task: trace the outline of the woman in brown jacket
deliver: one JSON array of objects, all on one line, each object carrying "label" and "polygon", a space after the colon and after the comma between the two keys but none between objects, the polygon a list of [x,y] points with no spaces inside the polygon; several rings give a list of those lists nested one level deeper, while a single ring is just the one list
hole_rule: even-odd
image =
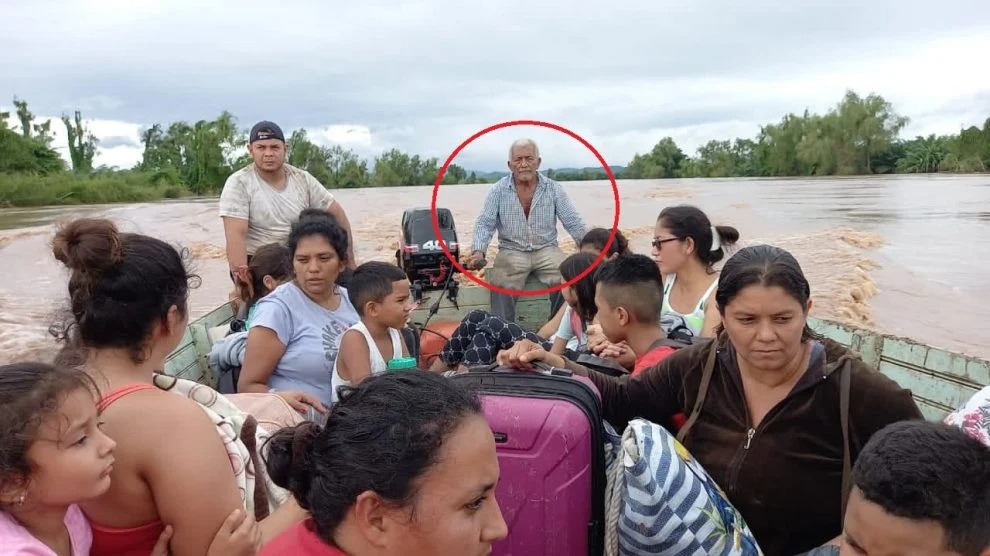
[{"label": "woman in brown jacket", "polygon": [[717,339],[682,349],[634,379],[608,377],[546,352],[536,345],[522,342],[499,354],[499,364],[528,369],[535,360],[589,376],[601,392],[606,419],[621,429],[631,418],[640,417],[666,426],[678,412],[690,416],[678,437],[724,490],[749,525],[767,556],[800,554],[839,536],[850,466],[872,434],[895,421],[923,418],[909,392],[864,363],[854,352],[813,332],[806,322],[812,304],[809,285],[795,257],[783,249],[762,245],[742,249],[724,264],[715,299],[723,323]]}]

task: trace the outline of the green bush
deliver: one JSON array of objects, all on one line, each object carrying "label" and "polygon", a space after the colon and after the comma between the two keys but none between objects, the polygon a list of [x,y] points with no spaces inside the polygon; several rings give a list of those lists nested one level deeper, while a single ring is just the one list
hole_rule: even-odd
[{"label": "green bush", "polygon": [[189,190],[165,176],[137,171],[124,171],[91,176],[85,176],[64,172],[48,175],[21,173],[0,173],[0,206],[35,206],[142,202],[164,199],[175,199],[190,195]]}]

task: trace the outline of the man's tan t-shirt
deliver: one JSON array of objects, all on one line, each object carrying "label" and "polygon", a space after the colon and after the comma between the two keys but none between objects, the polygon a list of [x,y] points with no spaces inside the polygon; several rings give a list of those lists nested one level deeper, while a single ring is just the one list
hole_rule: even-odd
[{"label": "man's tan t-shirt", "polygon": [[269,185],[260,178],[252,164],[232,174],[226,181],[220,196],[219,213],[221,217],[230,217],[248,220],[248,231],[246,245],[247,254],[253,255],[260,246],[271,243],[283,243],[287,240],[291,225],[297,220],[301,211],[307,208],[327,209],[334,200],[334,196],[306,171],[287,164],[283,165],[286,175],[286,187],[280,191]]}]

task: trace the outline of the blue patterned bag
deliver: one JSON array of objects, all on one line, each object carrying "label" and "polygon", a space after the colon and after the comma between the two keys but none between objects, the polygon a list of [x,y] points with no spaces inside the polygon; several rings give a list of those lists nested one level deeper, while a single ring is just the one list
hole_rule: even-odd
[{"label": "blue patterned bag", "polygon": [[739,512],[728,502],[727,497],[690,453],[663,427],[642,419],[636,419],[630,422],[621,439],[621,447],[610,468],[606,553],[623,555],[716,556],[754,556],[762,554],[753,535]]}]

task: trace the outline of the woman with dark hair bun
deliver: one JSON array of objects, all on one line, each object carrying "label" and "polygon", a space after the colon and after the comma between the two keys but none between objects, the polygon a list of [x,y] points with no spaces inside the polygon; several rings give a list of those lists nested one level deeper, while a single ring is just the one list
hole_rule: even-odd
[{"label": "woman with dark hair bun", "polygon": [[169,547],[175,555],[206,554],[225,521],[236,509],[252,525],[253,518],[244,514],[245,502],[238,487],[237,472],[221,438],[207,413],[195,401],[155,387],[153,377],[164,368],[166,359],[186,333],[189,288],[198,278],[187,271],[181,253],[165,242],[146,235],[120,232],[112,221],[102,219],[76,219],[59,228],[52,243],[53,256],[71,271],[68,288],[71,316],[65,326],[52,328],[68,344],[58,358],[80,365],[99,389],[98,406],[104,432],[117,443],[109,488],[101,495],[79,504],[92,526],[92,555],[149,555],[168,523],[175,530]]},{"label": "woman with dark hair bun", "polygon": [[478,556],[490,554],[492,542],[505,538],[508,530],[493,492],[500,476],[494,438],[476,395],[460,384],[429,372],[413,370],[391,372],[367,378],[356,386],[341,386],[339,402],[333,407],[323,428],[310,422],[280,431],[269,440],[268,471],[277,484],[288,489],[310,516],[263,547],[260,555],[415,556],[453,555]]},{"label": "woman with dark hair bun", "polygon": [[[849,479],[849,466],[872,435],[892,422],[923,418],[910,392],[865,363],[856,353],[838,343],[815,334],[807,323],[812,303],[810,286],[794,256],[781,248],[760,245],[741,249],[724,264],[714,297],[722,325],[716,329],[717,338],[680,349],[655,366],[630,379],[610,377],[565,360],[567,368],[591,379],[601,393],[604,417],[620,430],[636,417],[667,426],[678,414],[689,416],[681,429],[671,425],[694,458],[703,466],[743,516],[766,555],[790,555],[803,553],[837,537],[842,530],[843,486]],[[533,361],[558,361],[537,345],[523,340],[497,356],[501,365],[529,369]]]}]

